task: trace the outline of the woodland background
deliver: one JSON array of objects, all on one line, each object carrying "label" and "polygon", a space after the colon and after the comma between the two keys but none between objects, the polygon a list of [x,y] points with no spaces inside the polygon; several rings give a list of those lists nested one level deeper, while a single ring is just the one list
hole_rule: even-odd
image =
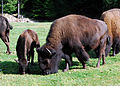
[{"label": "woodland background", "polygon": [[[3,1],[3,8],[4,13],[15,14],[17,14],[17,9],[18,1],[20,2],[20,14],[24,16],[25,18],[26,16],[33,19],[41,20],[39,21],[48,20],[53,20],[60,17],[70,14],[78,14],[87,16],[93,18],[99,18],[102,12],[105,12],[103,11],[108,10],[112,8],[120,8],[120,0],[6,0],[1,0],[1,2]],[[2,4],[0,4],[0,8],[2,8],[1,6]],[[0,9],[0,13],[1,11],[2,9]]]}]

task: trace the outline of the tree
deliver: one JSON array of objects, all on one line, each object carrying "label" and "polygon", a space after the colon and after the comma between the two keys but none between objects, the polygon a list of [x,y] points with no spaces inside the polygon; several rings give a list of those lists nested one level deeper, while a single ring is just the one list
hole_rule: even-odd
[{"label": "tree", "polygon": [[4,4],[3,9],[4,9],[4,13],[8,13],[11,14],[16,13],[17,7],[17,0],[4,0]]},{"label": "tree", "polygon": [[120,8],[120,0],[103,0],[103,9],[106,10],[113,8]]},{"label": "tree", "polygon": [[46,17],[46,19],[51,17],[52,16],[56,16],[54,14],[55,12],[55,10],[53,14],[52,12],[51,14],[51,10],[54,10],[53,6],[54,8],[52,1],[53,0],[29,0],[25,2],[27,3],[24,4],[24,8],[23,8],[25,15],[33,18],[35,18],[39,19],[37,18],[41,19],[45,19]]},{"label": "tree", "polygon": [[[106,10],[108,10],[112,8],[119,8],[120,6],[120,0],[4,0],[4,1],[4,5],[2,4],[1,3],[0,7],[4,9],[4,14],[5,13],[13,14],[14,13],[18,13],[18,19],[20,14],[21,14],[28,17],[37,19],[42,20],[44,20],[54,19],[70,14],[79,14],[94,18],[99,18],[102,12]],[[3,11],[1,8],[0,10],[2,13]],[[3,1],[3,0],[0,0],[2,1]]]}]

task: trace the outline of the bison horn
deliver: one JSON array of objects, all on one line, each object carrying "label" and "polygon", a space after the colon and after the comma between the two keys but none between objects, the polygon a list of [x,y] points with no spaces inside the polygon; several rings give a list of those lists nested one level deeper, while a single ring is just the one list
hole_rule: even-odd
[{"label": "bison horn", "polygon": [[46,49],[50,54],[51,56],[52,54],[52,53],[47,47]]}]

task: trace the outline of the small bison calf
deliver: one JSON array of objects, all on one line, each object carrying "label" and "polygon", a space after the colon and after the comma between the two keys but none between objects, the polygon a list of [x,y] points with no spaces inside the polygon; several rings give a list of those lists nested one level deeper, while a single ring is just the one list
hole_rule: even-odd
[{"label": "small bison calf", "polygon": [[[38,49],[36,48],[40,47],[39,39],[38,38],[37,33],[31,30],[28,29],[26,30],[19,36],[16,47],[17,57],[18,55],[18,60],[14,60],[19,64],[19,71],[21,74],[25,74],[26,68],[29,73],[29,69],[28,65],[30,61],[30,56],[32,56],[31,63],[32,64],[33,64],[34,56],[34,48]],[[27,58],[26,60],[26,56],[27,54]]]}]

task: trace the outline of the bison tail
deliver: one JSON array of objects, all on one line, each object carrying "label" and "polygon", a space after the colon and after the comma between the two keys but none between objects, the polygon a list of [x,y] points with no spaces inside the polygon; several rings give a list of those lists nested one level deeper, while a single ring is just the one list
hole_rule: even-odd
[{"label": "bison tail", "polygon": [[7,26],[8,31],[9,29],[13,29],[13,28],[9,23],[7,19],[5,17],[5,19]]}]

